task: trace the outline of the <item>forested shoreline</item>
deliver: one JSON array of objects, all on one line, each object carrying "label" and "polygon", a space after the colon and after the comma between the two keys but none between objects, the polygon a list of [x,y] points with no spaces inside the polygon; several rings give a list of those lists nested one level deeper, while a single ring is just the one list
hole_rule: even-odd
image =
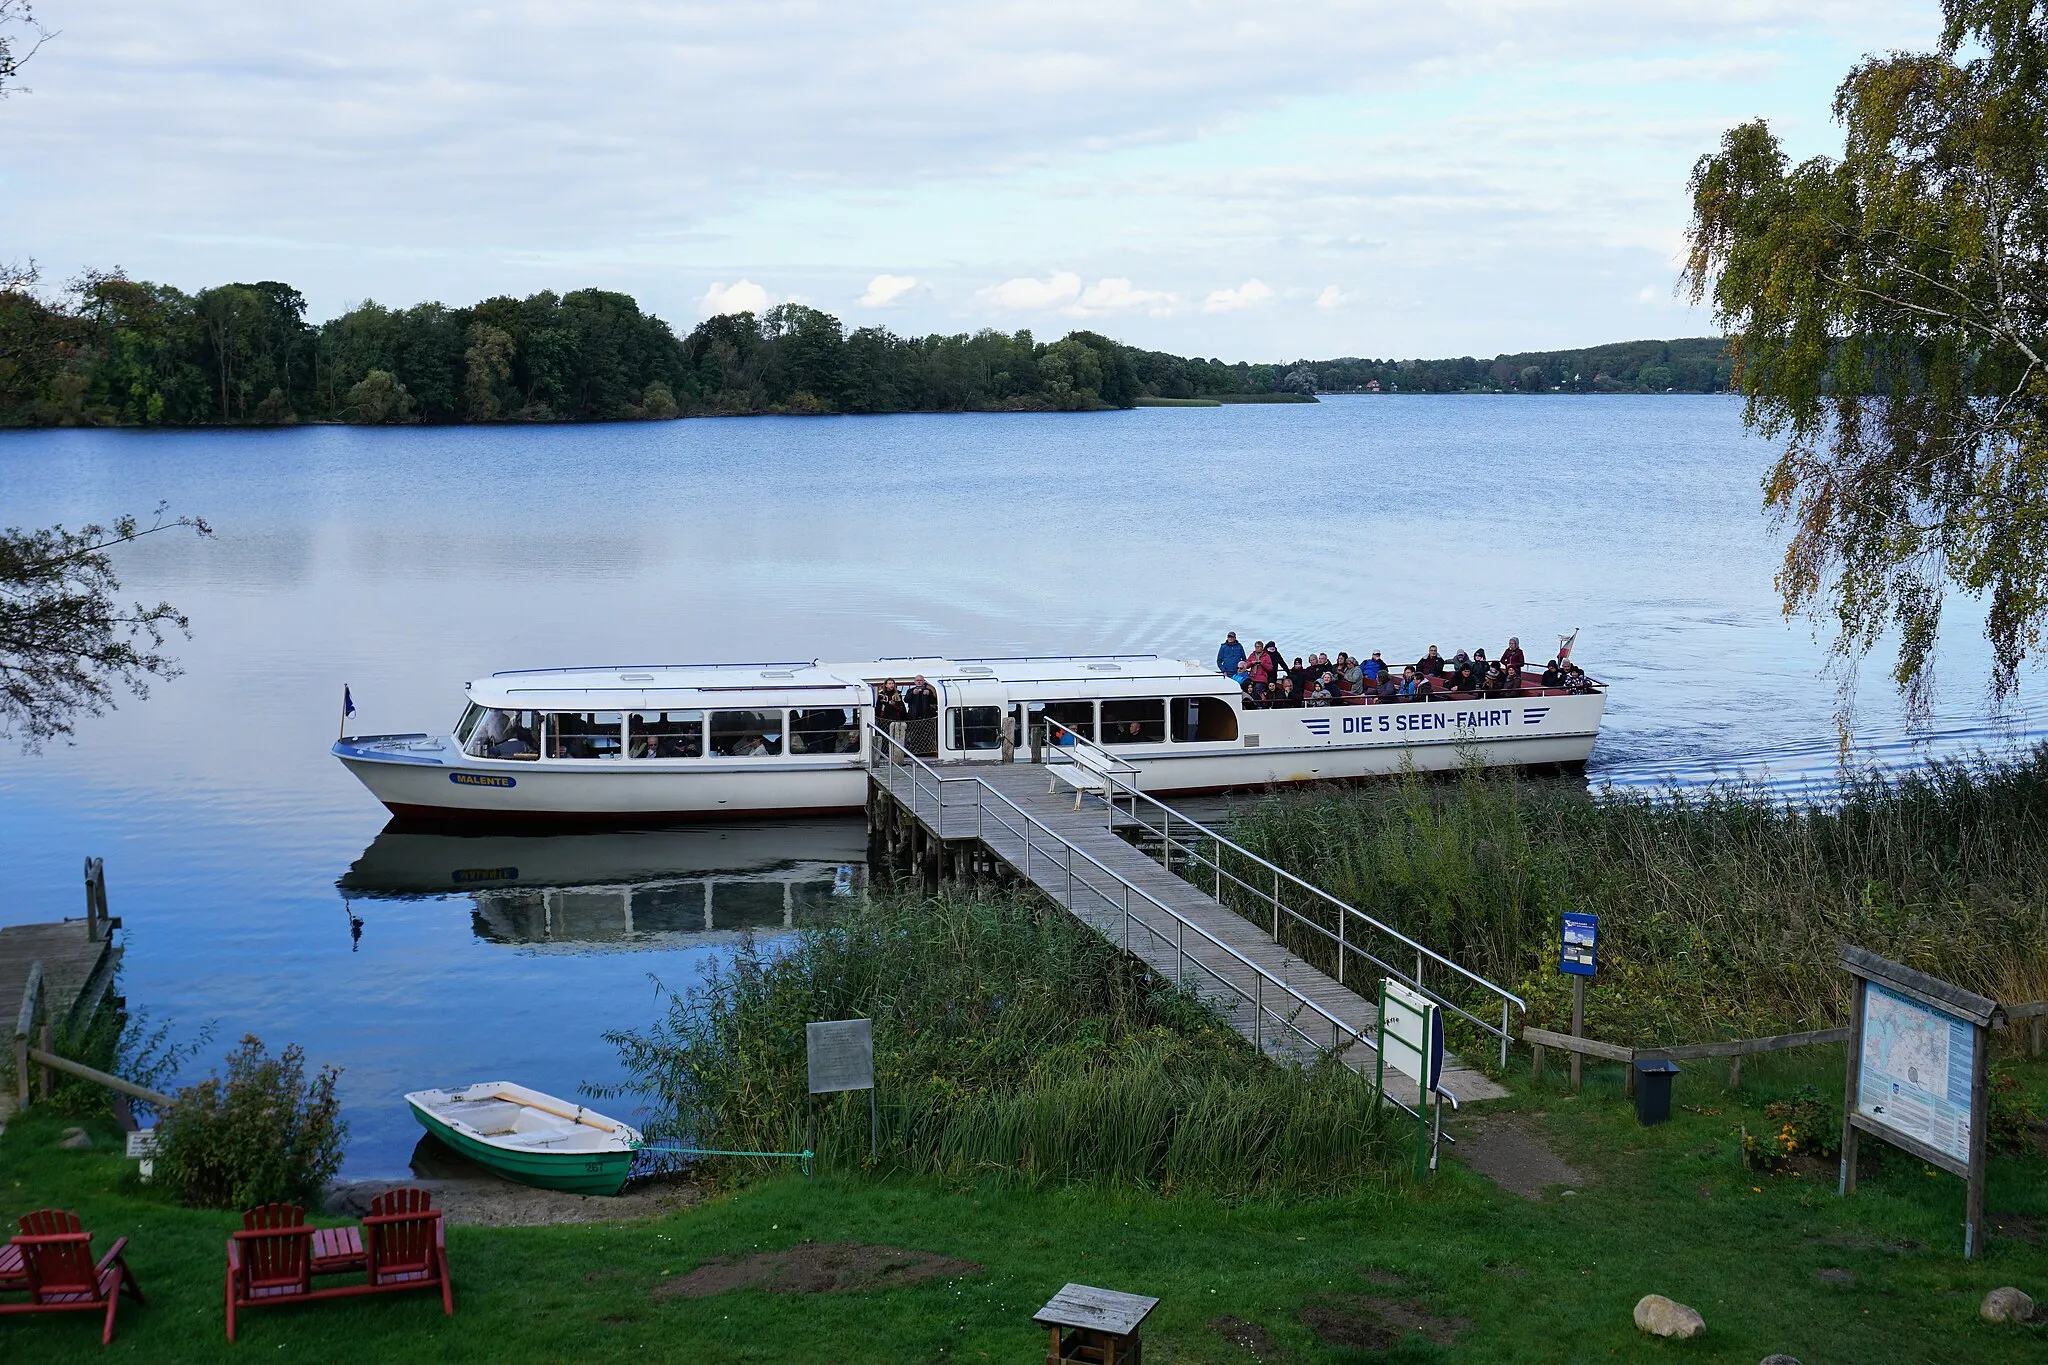
[{"label": "forested shoreline", "polygon": [[904,336],[873,326],[848,329],[837,317],[800,304],[708,318],[682,337],[626,294],[595,289],[490,299],[462,309],[429,302],[398,310],[369,301],[325,323],[308,322],[303,295],[280,281],[223,285],[193,293],[116,274],[89,274],[56,299],[21,288],[0,291],[0,427],[282,425],[312,421],[370,424],[653,420],[710,415],[1083,410],[1132,407],[1142,400],[1353,392],[1720,392],[1729,386],[1729,360],[1719,338],[1631,342],[1581,350],[1438,360],[1343,358],[1282,364],[1228,363],[1134,348],[1087,329],[1042,342],[1028,330]]}]

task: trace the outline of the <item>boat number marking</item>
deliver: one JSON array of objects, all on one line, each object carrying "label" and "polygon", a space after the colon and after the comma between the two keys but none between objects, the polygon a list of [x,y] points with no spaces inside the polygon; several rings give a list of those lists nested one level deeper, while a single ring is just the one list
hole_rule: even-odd
[{"label": "boat number marking", "polygon": [[451,782],[460,785],[502,788],[510,788],[516,786],[516,779],[508,776],[454,772],[449,775]]}]

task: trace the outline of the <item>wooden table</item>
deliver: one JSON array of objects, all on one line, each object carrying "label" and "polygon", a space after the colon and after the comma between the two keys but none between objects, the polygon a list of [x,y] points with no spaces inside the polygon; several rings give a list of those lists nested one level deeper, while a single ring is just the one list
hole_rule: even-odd
[{"label": "wooden table", "polygon": [[1047,1365],[1086,1361],[1087,1365],[1141,1365],[1140,1325],[1160,1301],[1155,1298],[1069,1283],[1035,1315],[1033,1320],[1050,1331]]}]

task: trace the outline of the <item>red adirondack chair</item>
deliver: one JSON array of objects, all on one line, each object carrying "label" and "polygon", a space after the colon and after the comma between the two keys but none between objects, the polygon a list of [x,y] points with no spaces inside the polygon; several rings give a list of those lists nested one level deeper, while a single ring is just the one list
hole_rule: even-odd
[{"label": "red adirondack chair", "polygon": [[119,1238],[96,1264],[91,1256],[91,1237],[75,1214],[46,1208],[20,1218],[22,1233],[9,1243],[19,1255],[22,1270],[19,1282],[0,1284],[3,1288],[27,1288],[29,1302],[0,1304],[0,1314],[81,1311],[103,1312],[102,1345],[112,1342],[120,1297],[124,1292],[141,1304],[145,1299],[123,1256],[127,1238]]},{"label": "red adirondack chair", "polygon": [[[397,1290],[440,1287],[446,1313],[452,1315],[452,1287],[447,1269],[439,1210],[433,1209],[427,1192],[408,1187],[377,1196],[360,1228],[313,1229],[298,1206],[272,1204],[244,1212],[245,1227],[229,1238],[226,1294],[227,1338],[235,1340],[238,1309],[281,1302],[326,1299]],[[363,1270],[367,1278],[360,1283],[315,1287],[313,1276]]]}]

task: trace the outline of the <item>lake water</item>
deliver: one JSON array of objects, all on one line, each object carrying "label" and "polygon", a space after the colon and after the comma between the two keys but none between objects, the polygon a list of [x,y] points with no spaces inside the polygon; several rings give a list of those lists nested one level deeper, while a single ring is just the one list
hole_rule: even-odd
[{"label": "lake water", "polygon": [[[183,676],[36,756],[0,750],[0,923],[78,914],[81,858],[104,856],[114,911],[126,920],[128,1000],[187,1035],[211,1021],[219,1034],[196,1074],[245,1031],[344,1067],[352,1175],[400,1174],[418,1133],[398,1096],[424,1085],[507,1076],[563,1093],[618,1074],[602,1032],[650,1020],[660,983],[686,989],[740,928],[803,921],[860,882],[858,821],[523,840],[381,837],[385,814],[329,755],[344,680],[354,688],[357,732],[447,728],[462,708],[461,682],[496,669],[560,664],[1152,650],[1209,659],[1226,629],[1308,649],[1416,658],[1427,644],[1497,650],[1516,633],[1533,659],[1579,628],[1578,659],[1612,688],[1590,775],[1595,784],[1691,783],[1734,774],[1793,785],[1832,771],[1835,691],[1809,627],[1781,620],[1771,586],[1778,550],[1758,511],[1768,448],[1747,436],[1728,397],[1386,397],[1304,404],[1079,414],[715,420],[566,428],[0,433],[0,521],[25,526],[144,512],[160,501],[211,520],[216,536],[161,535],[122,554],[129,596],[173,601],[193,619]],[[1912,736],[1873,666],[1857,713],[1860,753],[1872,762],[2004,746],[2042,732],[2037,713],[1989,714],[1975,614],[1955,610],[1933,724]]]}]

